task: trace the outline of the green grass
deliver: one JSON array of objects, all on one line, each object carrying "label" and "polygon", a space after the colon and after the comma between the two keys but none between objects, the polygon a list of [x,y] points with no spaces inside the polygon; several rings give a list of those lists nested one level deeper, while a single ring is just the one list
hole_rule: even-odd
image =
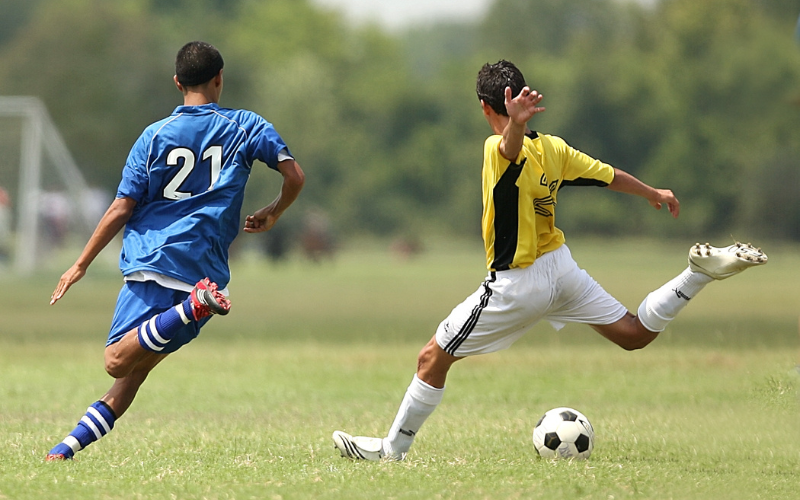
[{"label": "green grass", "polygon": [[[0,339],[0,499],[44,498],[299,498],[617,498],[793,498],[799,485],[800,437],[797,397],[798,313],[800,254],[795,246],[769,246],[770,265],[708,287],[651,347],[638,352],[623,352],[582,325],[570,325],[559,333],[541,323],[508,351],[461,361],[452,369],[444,402],[423,428],[406,463],[360,463],[339,458],[329,437],[336,428],[359,434],[384,435],[414,371],[416,354],[451,308],[477,287],[483,277],[480,243],[438,245],[415,260],[400,260],[374,246],[340,255],[334,262],[314,265],[296,259],[277,266],[246,255],[235,264],[231,287],[234,309],[229,317],[213,319],[197,340],[159,366],[113,432],[68,463],[44,463],[43,456],[111,384],[102,367],[103,345],[120,280],[115,270],[100,264],[55,307],[46,305],[61,269],[23,280],[14,277]],[[685,267],[685,245],[585,240],[570,244],[577,261],[633,311],[643,296]],[[562,405],[576,407],[588,416],[596,429],[596,450],[587,462],[551,462],[538,458],[530,440],[533,424],[546,409]]]}]

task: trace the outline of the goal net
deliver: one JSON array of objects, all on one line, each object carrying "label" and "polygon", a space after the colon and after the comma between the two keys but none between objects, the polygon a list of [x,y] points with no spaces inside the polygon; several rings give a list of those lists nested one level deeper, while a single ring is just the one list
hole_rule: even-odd
[{"label": "goal net", "polygon": [[0,149],[4,154],[0,155],[0,265],[9,268],[18,274],[31,274],[60,247],[66,245],[71,235],[80,234],[84,239],[92,231],[107,205],[106,197],[101,191],[90,189],[41,100],[35,97],[19,96],[0,96]]}]

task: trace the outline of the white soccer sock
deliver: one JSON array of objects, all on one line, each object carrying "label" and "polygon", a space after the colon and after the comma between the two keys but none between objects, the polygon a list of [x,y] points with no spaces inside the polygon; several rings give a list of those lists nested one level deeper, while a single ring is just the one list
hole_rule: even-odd
[{"label": "white soccer sock", "polygon": [[666,327],[688,303],[692,298],[714,279],[704,274],[694,272],[688,267],[682,273],[648,295],[639,306],[638,313],[639,321],[649,330],[655,332],[662,332]]},{"label": "white soccer sock", "polygon": [[395,458],[400,458],[407,453],[411,446],[415,436],[427,418],[436,408],[441,401],[444,393],[444,388],[435,388],[421,380],[415,375],[406,392],[395,419],[387,436],[383,441],[384,450],[386,454]]}]

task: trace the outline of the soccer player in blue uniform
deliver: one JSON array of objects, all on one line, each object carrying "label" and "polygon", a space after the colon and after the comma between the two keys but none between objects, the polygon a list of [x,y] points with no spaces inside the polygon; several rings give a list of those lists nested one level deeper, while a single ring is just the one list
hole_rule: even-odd
[{"label": "soccer player in blue uniform", "polygon": [[168,117],[147,127],[133,146],[126,163],[116,197],[73,266],[63,274],[51,298],[51,305],[60,300],[73,284],[81,279],[96,256],[124,228],[120,265],[125,282],[119,295],[105,351],[105,369],[115,380],[108,392],[89,407],[75,429],[47,455],[47,460],[71,459],[75,453],[107,434],[127,409],[151,370],[168,355],[194,339],[212,314],[227,315],[231,305],[226,296],[230,273],[228,265],[229,247],[238,233],[245,186],[255,159],[284,176],[280,193],[273,202],[245,218],[244,232],[255,233],[269,230],[300,193],[306,177],[273,125],[251,111],[220,108],[218,104],[223,86],[223,60],[216,48],[205,42],[190,42],[180,49],[176,58],[175,83],[185,102]]},{"label": "soccer player in blue uniform", "polygon": [[442,401],[447,374],[452,364],[465,357],[507,349],[538,321],[547,320],[558,330],[568,322],[584,323],[625,350],[642,349],[656,338],[697,293],[712,281],[726,279],[748,268],[767,263],[767,256],[758,249],[740,243],[723,248],[697,244],[689,252],[689,265],[682,273],[648,295],[634,316],[575,263],[566,245],[564,235],[555,225],[558,189],[565,185],[592,185],[642,197],[658,210],[665,206],[673,217],[679,216],[679,202],[670,190],[650,187],[626,172],[592,158],[570,146],[561,138],[531,131],[526,123],[545,108],[538,106],[543,97],[528,87],[520,70],[507,60],[485,65],[479,73],[476,88],[482,111],[494,134],[485,141],[482,175],[483,197],[482,227],[489,273],[484,283],[442,321],[433,337],[420,352],[416,371],[386,438],[355,436],[336,430],[332,436],[336,447],[343,457],[368,460],[403,460],[422,425]]}]

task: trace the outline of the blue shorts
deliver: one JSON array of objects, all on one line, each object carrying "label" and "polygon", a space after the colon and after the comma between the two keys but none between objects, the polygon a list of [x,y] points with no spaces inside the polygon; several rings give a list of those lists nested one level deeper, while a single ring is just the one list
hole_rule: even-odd
[{"label": "blue shorts", "polygon": [[[119,294],[106,346],[110,345],[121,340],[123,336],[149,319],[173,307],[188,297],[187,292],[163,287],[152,281],[139,282],[131,281],[124,284]],[[197,337],[201,328],[210,320],[210,316],[197,321],[193,321],[181,328],[160,353],[167,353],[174,352]]]}]

